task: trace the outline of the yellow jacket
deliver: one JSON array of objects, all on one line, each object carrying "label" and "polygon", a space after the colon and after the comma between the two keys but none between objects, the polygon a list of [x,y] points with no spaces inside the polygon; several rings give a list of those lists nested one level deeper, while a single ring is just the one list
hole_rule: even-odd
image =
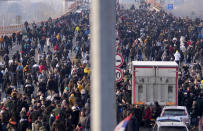
[{"label": "yellow jacket", "polygon": [[78,84],[77,88],[78,88],[80,92],[81,92],[81,91],[83,88],[84,87],[80,84]]},{"label": "yellow jacket", "polygon": [[69,98],[69,104],[71,108],[75,103],[75,97],[72,93],[71,96]]},{"label": "yellow jacket", "polygon": [[59,32],[56,36],[56,39],[59,40],[60,39],[60,35]]},{"label": "yellow jacket", "polygon": [[90,70],[87,66],[85,69],[84,67],[84,73],[87,73],[89,75],[91,71]]},{"label": "yellow jacket", "polygon": [[75,31],[79,32],[78,31],[80,30],[79,26],[76,26]]}]

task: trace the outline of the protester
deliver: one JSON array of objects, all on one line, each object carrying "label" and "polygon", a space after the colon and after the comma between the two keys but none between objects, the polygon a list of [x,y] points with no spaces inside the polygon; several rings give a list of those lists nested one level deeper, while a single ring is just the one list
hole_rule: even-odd
[{"label": "protester", "polygon": [[[82,13],[71,12],[55,20],[50,19],[39,24],[25,22],[26,34],[22,34],[22,32],[18,32],[11,37],[5,36],[0,36],[0,48],[4,50],[3,61],[5,67],[1,68],[0,81],[2,88],[2,98],[4,98],[1,104],[1,113],[0,130],[20,130],[33,129],[46,131],[53,130],[65,130],[69,131],[76,130],[90,130],[90,104],[90,77],[91,73],[90,54],[90,38],[89,11],[82,11]],[[116,48],[116,52],[121,53],[124,58],[124,65],[121,67],[124,72],[124,79],[120,82],[116,84],[117,122],[119,122],[128,116],[129,112],[133,112],[133,116],[129,123],[128,130],[135,130],[130,125],[136,125],[135,131],[142,125],[142,120],[146,121],[146,126],[149,127],[151,119],[159,116],[161,108],[157,102],[155,108],[136,105],[135,109],[131,104],[131,91],[130,91],[132,75],[130,63],[135,60],[141,61],[145,60],[152,61],[176,61],[179,65],[178,80],[179,90],[178,105],[182,105],[187,107],[188,111],[194,112],[193,116],[196,120],[201,116],[196,112],[200,112],[202,104],[196,105],[192,103],[199,103],[203,85],[201,82],[203,79],[202,75],[203,55],[203,39],[198,36],[198,31],[196,30],[203,21],[199,19],[192,20],[188,18],[178,18],[162,10],[158,12],[149,10],[147,4],[140,9],[131,8],[132,10],[121,9],[117,11],[117,20],[116,29],[117,35]],[[14,44],[21,49],[16,52],[12,47]],[[198,122],[195,122],[196,127]]]},{"label": "protester", "polygon": [[[168,13],[163,10],[159,11],[154,11],[146,8],[144,9],[135,9],[133,8],[129,10],[124,9],[120,9],[117,13],[117,22],[116,27],[117,31],[116,46],[116,52],[121,53],[124,59],[124,63],[121,68],[126,72],[126,70],[130,72],[130,76],[124,73],[124,78],[131,78],[132,73],[131,68],[131,61],[138,61],[142,60],[155,61],[175,61],[179,64],[178,77],[178,83],[179,87],[178,91],[178,105],[186,106],[189,112],[194,112],[193,118],[197,120],[197,109],[193,104],[199,99],[201,90],[201,80],[203,79],[202,72],[202,67],[203,63],[202,59],[203,39],[199,37],[197,28],[201,27],[202,19],[197,18],[193,20],[186,18],[176,17]],[[126,112],[132,108],[138,111],[137,107],[135,108],[129,106],[131,99],[126,99],[130,91],[127,90],[131,87],[131,79],[126,79],[116,84],[116,87],[119,88],[116,92],[117,104],[118,105],[117,114],[118,122],[122,121],[121,120],[120,116],[125,116],[123,119],[127,117]],[[141,116],[148,126],[150,123],[151,118],[155,119],[160,115],[161,109],[158,103],[155,103],[155,107],[145,108],[148,110],[144,110],[144,107],[140,106],[139,109],[143,112]],[[196,127],[198,122],[194,122]]]},{"label": "protester", "polygon": [[[90,80],[90,70],[87,68],[84,71],[84,67],[89,67],[90,64],[88,60],[88,52],[84,50],[83,59],[81,59],[81,44],[75,45],[71,45],[73,43],[73,38],[77,38],[78,42],[85,43],[87,48],[89,45],[89,39],[80,40],[86,37],[87,33],[88,22],[83,22],[84,26],[79,26],[75,24],[85,19],[89,20],[88,13],[84,14],[86,17],[78,15],[79,14],[73,12],[54,21],[45,22],[40,25],[33,24],[32,28],[26,20],[25,25],[27,36],[26,36],[20,32],[12,35],[12,42],[9,44],[9,38],[1,36],[0,43],[2,49],[6,50],[6,45],[16,44],[20,47],[20,52],[14,52],[12,57],[10,54],[5,54],[4,57],[5,68],[1,68],[1,83],[2,91],[6,91],[5,99],[2,103],[1,114],[1,126],[0,125],[1,130],[38,130],[42,131],[55,130],[74,130],[82,125],[84,129],[89,130],[90,126],[89,109],[87,105],[89,94],[89,90],[88,88]],[[71,57],[76,57],[78,61],[74,63],[74,72],[71,74],[72,66]],[[77,47],[76,55],[72,50]],[[79,116],[81,110],[85,115]],[[70,55],[69,51],[73,52]],[[36,57],[37,54],[40,57]],[[39,53],[35,52],[39,51]],[[15,113],[15,115],[11,114]]]}]

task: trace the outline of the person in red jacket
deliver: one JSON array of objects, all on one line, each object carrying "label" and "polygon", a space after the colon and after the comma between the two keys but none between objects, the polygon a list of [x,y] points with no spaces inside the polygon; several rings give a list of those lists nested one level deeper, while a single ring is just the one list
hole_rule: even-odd
[{"label": "person in red jacket", "polygon": [[146,127],[150,127],[150,120],[151,122],[152,112],[150,106],[147,106],[146,111],[145,109],[145,114],[144,118],[145,124]]},{"label": "person in red jacket", "polygon": [[48,68],[44,65],[42,63],[39,67],[40,72],[42,73],[43,69],[45,72],[47,69]]},{"label": "person in red jacket", "polygon": [[59,51],[59,47],[57,43],[54,47],[54,51],[57,52]]}]

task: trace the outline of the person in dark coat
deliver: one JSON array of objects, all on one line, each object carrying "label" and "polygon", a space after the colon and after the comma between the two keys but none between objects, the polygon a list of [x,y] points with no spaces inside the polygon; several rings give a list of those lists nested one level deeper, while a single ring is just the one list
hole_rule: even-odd
[{"label": "person in dark coat", "polygon": [[25,85],[25,89],[24,87],[26,95],[29,97],[31,97],[32,92],[33,94],[34,88],[31,82],[27,79]]},{"label": "person in dark coat", "polygon": [[80,111],[74,106],[72,108],[73,112],[72,113],[72,125],[75,126],[78,124],[79,120]]},{"label": "person in dark coat", "polygon": [[194,112],[197,112],[198,117],[200,117],[198,124],[199,122],[199,128],[198,126],[199,130],[200,131],[201,131],[201,130],[203,127],[203,109],[202,111],[203,107],[203,91],[201,91],[200,96],[197,100],[196,103],[195,107],[196,111]]},{"label": "person in dark coat", "polygon": [[138,124],[137,129],[139,131],[139,127],[141,123],[142,119],[142,112],[139,106],[137,104],[134,110],[134,113],[137,119]]},{"label": "person in dark coat", "polygon": [[61,121],[59,116],[56,116],[56,118],[52,125],[51,130],[52,131],[64,131],[65,129],[64,124],[65,123]]},{"label": "person in dark coat", "polygon": [[[8,90],[7,88],[9,84],[11,82],[9,78],[9,73],[7,69],[5,69],[5,73],[3,77],[3,90],[2,91],[6,90],[6,93]],[[9,94],[10,94],[11,93],[9,93]],[[7,93],[7,94],[8,94],[8,93]]]},{"label": "person in dark coat", "polygon": [[62,95],[64,90],[68,85],[69,81],[68,75],[65,75],[65,77],[62,82],[60,90],[61,92]]},{"label": "person in dark coat", "polygon": [[156,121],[156,118],[160,116],[162,110],[161,107],[157,101],[155,103],[155,111],[154,118]]},{"label": "person in dark coat", "polygon": [[3,74],[0,69],[0,87],[2,91],[3,89]]},{"label": "person in dark coat", "polygon": [[31,111],[30,117],[32,121],[33,124],[38,118],[39,115],[40,117],[40,113],[37,108],[38,107],[34,107],[34,111],[32,113]]},{"label": "person in dark coat", "polygon": [[131,118],[128,122],[127,127],[125,131],[139,131],[139,127],[138,120],[136,117],[136,115],[134,111],[132,113],[132,117]]},{"label": "person in dark coat", "polygon": [[29,126],[29,123],[27,118],[25,117],[27,116],[23,116],[20,120],[19,122],[18,129],[21,131],[26,131]]},{"label": "person in dark coat", "polygon": [[198,116],[201,116],[199,117],[203,116],[203,90],[200,94],[200,98],[197,99],[196,104],[195,106],[198,114]]},{"label": "person in dark coat", "polygon": [[151,109],[148,105],[145,111],[145,116],[144,117],[145,125],[146,127],[150,127],[150,125],[152,114],[152,113]]},{"label": "person in dark coat", "polygon": [[39,89],[39,91],[43,93],[44,95],[47,90],[46,87],[46,83],[43,81],[39,81],[38,85]]},{"label": "person in dark coat", "polygon": [[51,77],[49,78],[47,84],[47,88],[48,90],[58,92],[58,87],[56,87],[56,82],[54,80],[53,76],[49,76]]}]

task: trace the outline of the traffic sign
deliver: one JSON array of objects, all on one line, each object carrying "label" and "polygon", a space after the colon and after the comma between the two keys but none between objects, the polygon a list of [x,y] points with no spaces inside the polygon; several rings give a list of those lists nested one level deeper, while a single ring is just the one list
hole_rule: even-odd
[{"label": "traffic sign", "polygon": [[121,70],[117,68],[116,69],[115,76],[116,82],[120,82],[123,78],[123,74]]},{"label": "traffic sign", "polygon": [[173,10],[173,4],[168,4],[168,10]]},{"label": "traffic sign", "polygon": [[116,67],[121,67],[123,63],[123,59],[122,55],[118,54],[117,53],[115,58],[116,64],[115,63]]}]

